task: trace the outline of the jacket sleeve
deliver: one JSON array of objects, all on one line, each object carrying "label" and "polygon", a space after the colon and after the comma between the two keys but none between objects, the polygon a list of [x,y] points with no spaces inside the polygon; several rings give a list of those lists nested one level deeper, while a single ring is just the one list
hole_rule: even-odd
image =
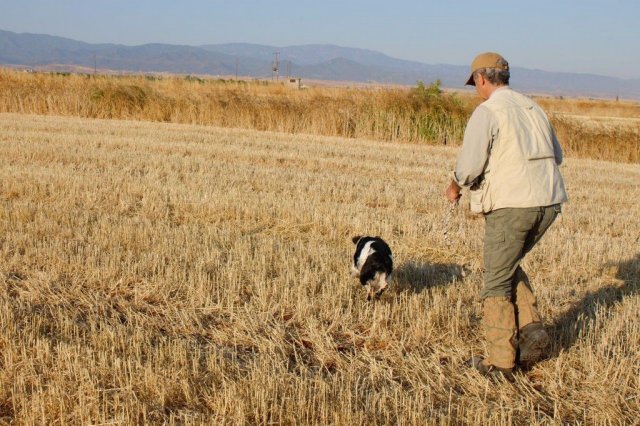
[{"label": "jacket sleeve", "polygon": [[481,105],[475,109],[468,122],[465,131],[462,148],[458,156],[454,175],[454,179],[460,187],[464,187],[472,185],[483,173],[487,163],[492,143],[496,136],[498,130],[490,110]]}]

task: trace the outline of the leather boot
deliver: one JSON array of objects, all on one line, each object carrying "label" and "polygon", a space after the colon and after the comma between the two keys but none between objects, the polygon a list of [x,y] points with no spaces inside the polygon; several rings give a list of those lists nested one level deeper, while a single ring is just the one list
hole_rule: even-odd
[{"label": "leather boot", "polygon": [[513,369],[505,369],[491,365],[486,364],[486,360],[482,357],[478,356],[475,356],[465,362],[467,365],[475,369],[484,376],[494,379],[499,379],[501,378],[513,383],[515,381],[515,377],[513,373]]},{"label": "leather boot", "polygon": [[548,352],[551,342],[550,338],[541,322],[535,322],[527,325],[519,331],[518,348],[518,356],[517,360],[519,365],[526,369],[530,368],[536,363],[542,360]]}]

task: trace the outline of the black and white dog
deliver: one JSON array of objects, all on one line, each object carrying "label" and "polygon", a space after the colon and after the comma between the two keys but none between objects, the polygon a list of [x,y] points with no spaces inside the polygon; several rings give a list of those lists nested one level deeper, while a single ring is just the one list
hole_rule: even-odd
[{"label": "black and white dog", "polygon": [[389,285],[393,268],[392,253],[390,248],[386,242],[380,237],[363,236],[356,236],[351,239],[356,246],[351,269],[351,275],[355,277],[359,277],[361,283],[367,290],[367,300],[371,300],[374,297],[378,298]]}]

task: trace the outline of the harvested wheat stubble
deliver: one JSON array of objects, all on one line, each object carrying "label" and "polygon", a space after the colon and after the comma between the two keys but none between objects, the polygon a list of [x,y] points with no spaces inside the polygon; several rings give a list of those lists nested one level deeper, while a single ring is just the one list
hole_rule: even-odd
[{"label": "harvested wheat stubble", "polygon": [[[571,199],[562,216],[524,263],[555,341],[552,357],[518,379],[517,385],[493,384],[460,365],[471,354],[483,351],[477,299],[482,280],[480,266],[483,222],[458,208],[449,230],[451,245],[447,245],[440,226],[447,207],[442,194],[457,153],[455,149],[348,139],[290,135],[187,125],[0,114],[0,423],[39,424],[163,423],[174,424],[409,424],[442,423],[494,424],[637,423],[640,374],[639,166],[568,158],[563,170]],[[394,249],[395,283],[378,303],[365,303],[361,287],[348,274],[353,234],[382,235]]]}]

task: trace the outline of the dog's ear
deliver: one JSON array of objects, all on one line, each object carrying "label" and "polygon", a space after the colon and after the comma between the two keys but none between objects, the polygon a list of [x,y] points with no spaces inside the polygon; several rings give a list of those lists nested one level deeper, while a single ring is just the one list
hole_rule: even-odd
[{"label": "dog's ear", "polygon": [[363,237],[359,235],[358,236],[354,236],[352,239],[352,241],[354,244],[358,244],[356,243]]}]

